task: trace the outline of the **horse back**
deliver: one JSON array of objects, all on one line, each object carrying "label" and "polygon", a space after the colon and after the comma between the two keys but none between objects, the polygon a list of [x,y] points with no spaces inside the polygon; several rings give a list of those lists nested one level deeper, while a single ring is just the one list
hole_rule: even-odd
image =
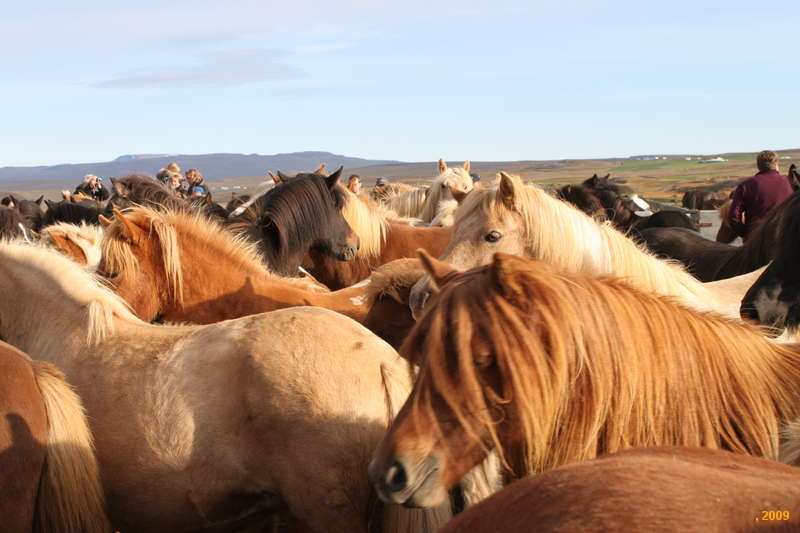
[{"label": "horse back", "polygon": [[36,382],[33,369],[27,356],[5,343],[0,343],[0,482],[3,491],[0,500],[0,521],[3,531],[31,531],[38,488],[45,458],[48,424],[45,406]]}]

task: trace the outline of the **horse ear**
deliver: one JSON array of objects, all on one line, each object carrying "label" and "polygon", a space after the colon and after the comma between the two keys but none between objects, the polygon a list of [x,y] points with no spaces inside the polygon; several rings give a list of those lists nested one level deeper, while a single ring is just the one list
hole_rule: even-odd
[{"label": "horse ear", "polygon": [[324,163],[320,165],[313,173],[321,175],[324,175],[326,171],[326,166]]},{"label": "horse ear", "polygon": [[460,204],[464,199],[467,195],[468,193],[463,191],[452,185],[450,187],[450,191],[454,199]]},{"label": "horse ear", "polygon": [[115,193],[120,196],[124,196],[126,193],[126,187],[120,182],[114,178],[110,179],[112,186],[112,187]]},{"label": "horse ear", "polygon": [[439,260],[430,255],[426,250],[419,248],[417,252],[418,257],[423,268],[429,276],[434,289],[437,292],[447,281],[454,274],[460,272],[449,264]]},{"label": "horse ear", "polygon": [[56,204],[56,203],[48,199],[44,201],[46,202],[45,203],[48,208],[49,209],[53,209],[53,208]]},{"label": "horse ear", "polygon": [[511,275],[516,271],[529,266],[528,260],[509,254],[495,252],[490,269],[490,279],[495,289],[501,294],[507,297],[513,297],[519,294],[517,283],[512,280]]},{"label": "horse ear", "polygon": [[516,210],[516,204],[515,200],[516,196],[515,185],[513,180],[510,175],[501,170],[500,175],[500,179],[496,194],[497,198],[505,204],[508,209],[512,210]]},{"label": "horse ear", "polygon": [[113,207],[114,218],[120,222],[121,233],[124,239],[125,239],[132,243],[137,242],[140,240],[142,233],[142,229],[137,226],[132,220],[128,218],[116,207]]},{"label": "horse ear", "polygon": [[325,178],[326,183],[329,189],[332,189],[338,182],[342,174],[343,170],[343,166],[340,166],[338,170],[333,173],[329,176]]},{"label": "horse ear", "polygon": [[471,162],[472,161],[468,160],[464,162],[463,169],[468,173],[471,167]]},{"label": "horse ear", "polygon": [[112,221],[110,220],[102,214],[98,214],[98,220],[103,227],[107,227],[111,225]]},{"label": "horse ear", "polygon": [[34,202],[38,205],[41,206],[42,202],[44,198],[44,195],[42,195]]},{"label": "horse ear", "polygon": [[271,177],[275,184],[278,184],[282,182],[282,180],[280,176],[270,171],[268,171],[268,175]]},{"label": "horse ear", "polygon": [[438,163],[438,170],[439,174],[444,174],[447,170],[447,166],[443,159],[440,159]]},{"label": "horse ear", "polygon": [[610,173],[607,173],[607,175],[603,177],[603,180],[608,181],[610,177]]},{"label": "horse ear", "polygon": [[277,170],[277,175],[279,178],[279,182],[285,182],[290,180],[291,179],[290,177],[279,170],[278,172]]}]

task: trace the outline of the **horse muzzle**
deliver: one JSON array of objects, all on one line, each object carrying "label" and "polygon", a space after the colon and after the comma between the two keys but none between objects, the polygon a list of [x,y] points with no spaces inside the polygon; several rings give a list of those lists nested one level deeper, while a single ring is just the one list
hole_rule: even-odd
[{"label": "horse muzzle", "polygon": [[442,483],[441,466],[438,460],[430,454],[421,461],[416,463],[396,457],[390,459],[385,467],[381,467],[374,463],[370,464],[369,473],[377,492],[381,499],[388,503],[400,504],[407,507],[430,507],[438,505],[447,497],[447,492]]}]

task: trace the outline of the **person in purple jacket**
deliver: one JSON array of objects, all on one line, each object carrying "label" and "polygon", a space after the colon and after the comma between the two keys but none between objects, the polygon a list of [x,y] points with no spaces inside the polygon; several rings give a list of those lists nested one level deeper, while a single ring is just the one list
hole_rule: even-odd
[{"label": "person in purple jacket", "polygon": [[788,178],[779,173],[778,156],[774,151],[763,151],[758,154],[757,161],[758,173],[740,183],[732,194],[732,202],[729,212],[728,221],[734,232],[746,240],[748,236],[757,225],[766,218],[769,212],[785,200],[793,192]]}]

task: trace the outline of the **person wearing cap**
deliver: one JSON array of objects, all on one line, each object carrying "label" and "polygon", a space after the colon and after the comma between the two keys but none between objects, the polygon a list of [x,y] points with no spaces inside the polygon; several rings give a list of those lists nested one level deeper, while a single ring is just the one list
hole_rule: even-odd
[{"label": "person wearing cap", "polygon": [[385,186],[389,184],[389,180],[385,177],[378,177],[376,181],[376,185],[377,187],[381,187]]},{"label": "person wearing cap", "polygon": [[83,181],[75,190],[75,194],[83,194],[97,201],[106,201],[109,197],[109,191],[103,187],[102,179],[92,174],[88,174],[84,176]]}]

